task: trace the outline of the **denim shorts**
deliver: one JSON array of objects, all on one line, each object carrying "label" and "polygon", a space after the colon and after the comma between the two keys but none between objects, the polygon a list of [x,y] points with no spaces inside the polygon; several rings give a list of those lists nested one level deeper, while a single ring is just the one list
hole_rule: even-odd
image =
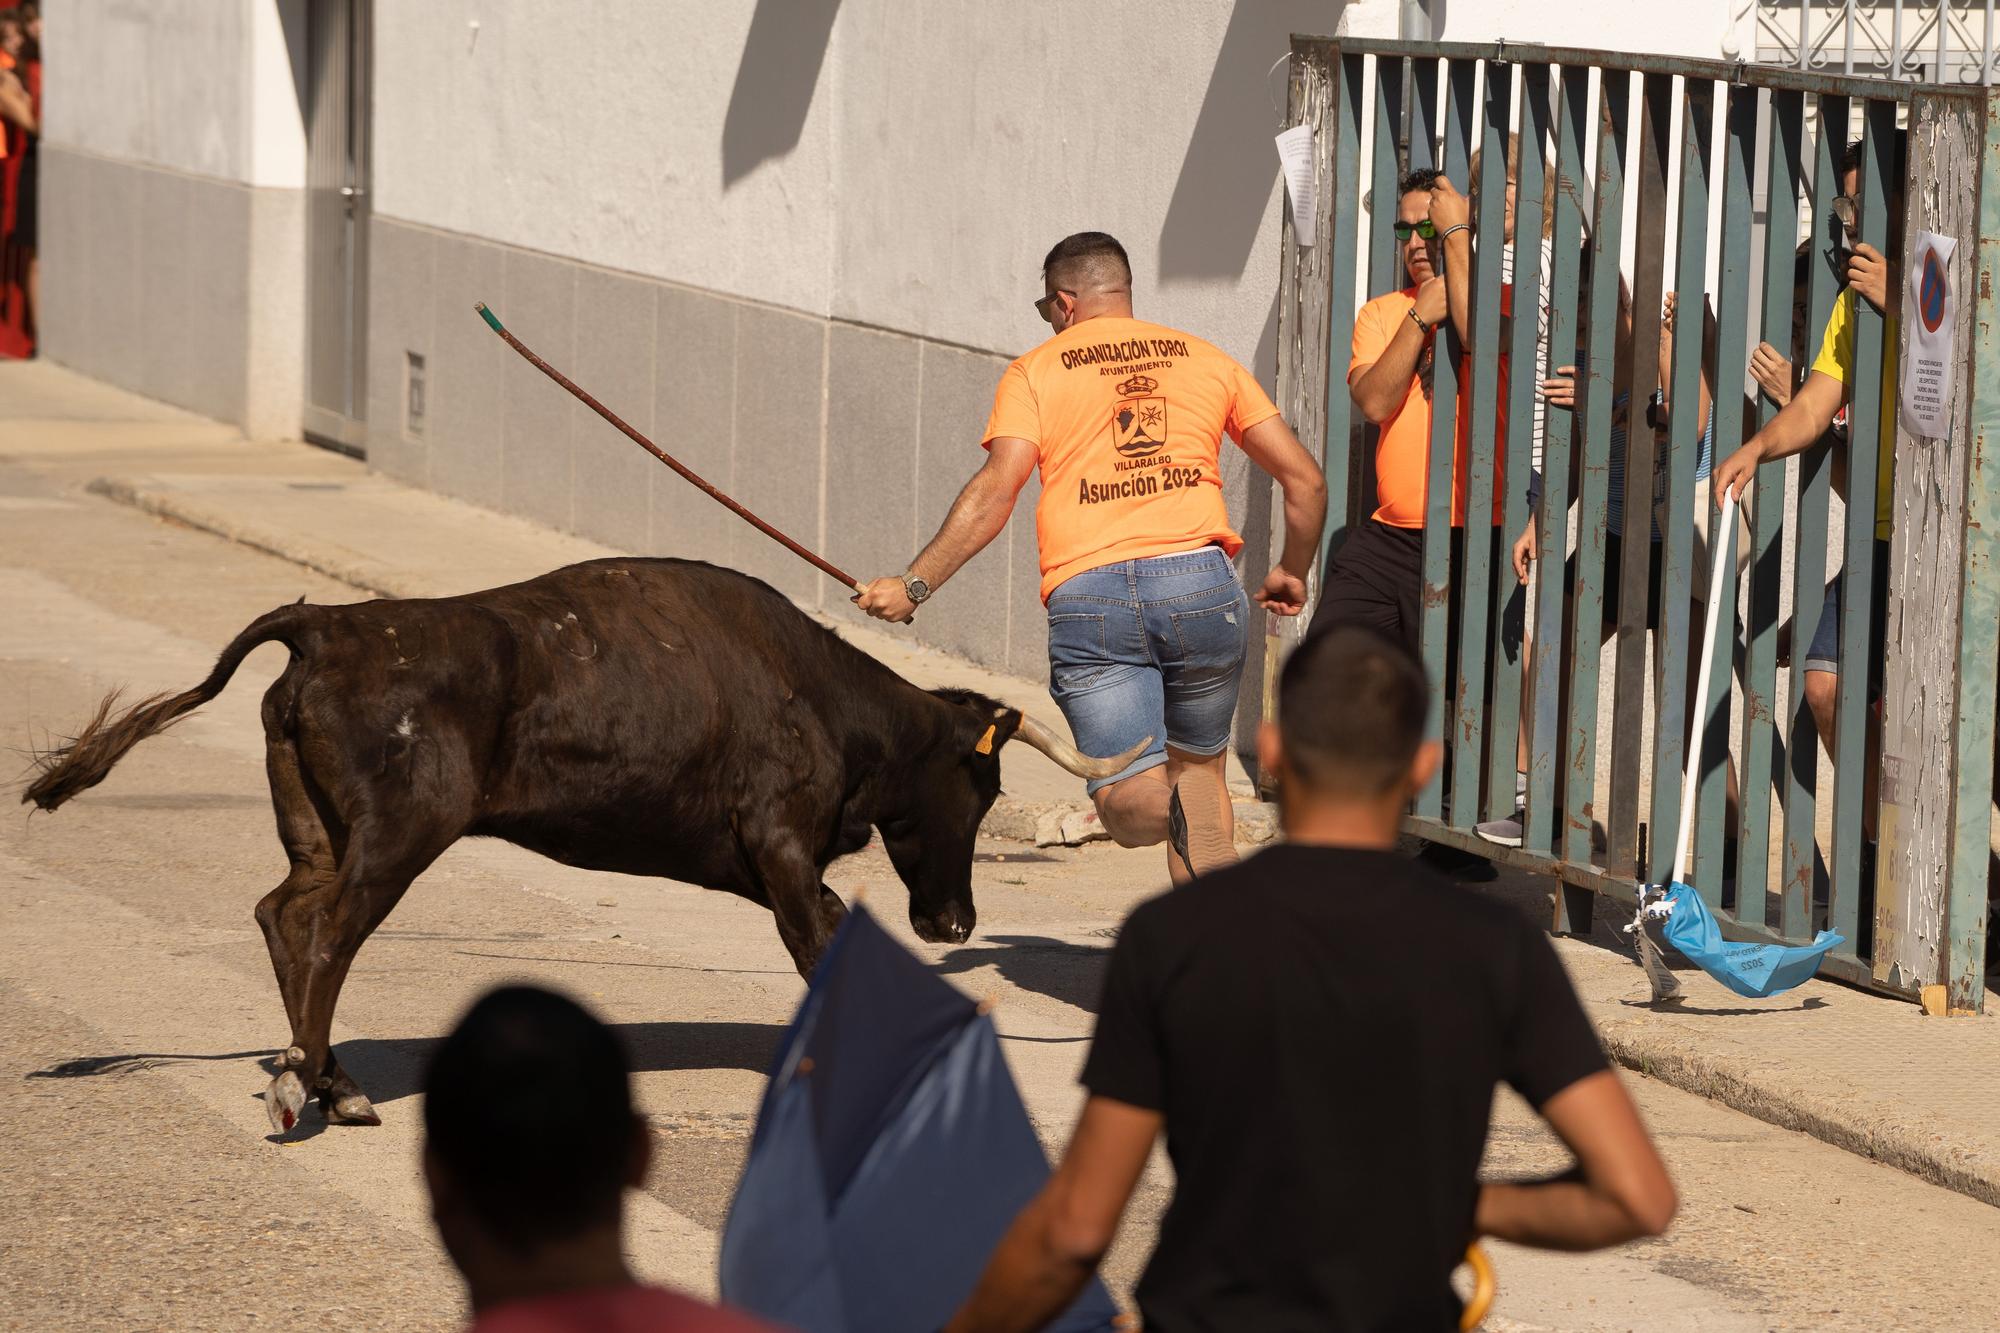
[{"label": "denim shorts", "polygon": [[[1805,670],[1840,674],[1840,639],[1844,608],[1845,569],[1827,584],[1823,609],[1805,659]],[[1868,698],[1873,699],[1880,695],[1886,623],[1888,565],[1890,543],[1878,538],[1873,545],[1872,561],[1873,577],[1870,624]]]},{"label": "denim shorts", "polygon": [[1120,773],[1087,783],[1091,792],[1166,762],[1165,746],[1204,757],[1221,753],[1229,742],[1250,623],[1250,603],[1228,558],[1215,546],[1195,551],[1114,563],[1073,576],[1055,588],[1047,603],[1052,694],[1083,753],[1094,756],[1116,755],[1151,736],[1151,744]]}]

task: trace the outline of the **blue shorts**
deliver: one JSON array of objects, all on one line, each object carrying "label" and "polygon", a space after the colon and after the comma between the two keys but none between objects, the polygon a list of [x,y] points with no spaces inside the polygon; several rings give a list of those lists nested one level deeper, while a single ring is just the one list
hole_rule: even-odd
[{"label": "blue shorts", "polygon": [[[1805,669],[1838,675],[1840,671],[1840,641],[1845,599],[1845,573],[1844,569],[1827,584],[1823,609],[1813,638],[1805,655]],[[1890,546],[1888,540],[1878,539],[1873,544],[1873,578],[1871,599],[1868,698],[1873,699],[1880,696],[1886,623],[1888,566]]]},{"label": "blue shorts", "polygon": [[1167,744],[1192,755],[1216,755],[1228,746],[1248,637],[1251,606],[1230,562],[1217,546],[1195,551],[1114,563],[1075,575],[1058,586],[1047,600],[1052,694],[1083,754],[1102,757],[1118,754],[1151,736],[1150,745],[1118,774],[1087,783],[1090,793],[1165,762]]}]

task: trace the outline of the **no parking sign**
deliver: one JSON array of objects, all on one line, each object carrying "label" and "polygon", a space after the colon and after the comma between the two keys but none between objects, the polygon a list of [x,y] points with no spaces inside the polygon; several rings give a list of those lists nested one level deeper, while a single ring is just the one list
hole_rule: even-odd
[{"label": "no parking sign", "polygon": [[1903,421],[1913,433],[1940,440],[1949,433],[1947,414],[1954,387],[1954,320],[1957,300],[1950,281],[1950,264],[1956,245],[1955,239],[1919,231],[1911,251],[1913,260],[1907,282],[1904,317],[1910,337],[1902,375],[1901,398]]}]

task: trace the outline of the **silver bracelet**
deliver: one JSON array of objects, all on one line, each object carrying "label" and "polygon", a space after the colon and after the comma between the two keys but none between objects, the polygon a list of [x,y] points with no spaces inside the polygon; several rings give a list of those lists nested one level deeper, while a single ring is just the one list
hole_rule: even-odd
[{"label": "silver bracelet", "polygon": [[1460,223],[1447,228],[1437,237],[1441,241],[1447,239],[1454,233],[1462,230],[1467,231],[1471,230],[1469,223]]}]

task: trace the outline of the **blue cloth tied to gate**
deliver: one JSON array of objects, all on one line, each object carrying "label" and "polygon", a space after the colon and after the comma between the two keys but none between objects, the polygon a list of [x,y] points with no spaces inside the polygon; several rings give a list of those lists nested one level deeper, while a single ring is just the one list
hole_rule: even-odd
[{"label": "blue cloth tied to gate", "polygon": [[1716,919],[1697,891],[1678,881],[1669,887],[1667,897],[1671,910],[1663,930],[1666,941],[1732,992],[1751,998],[1763,998],[1789,990],[1814,976],[1825,954],[1845,939],[1829,929],[1819,932],[1811,944],[1800,946],[1727,942]]}]

